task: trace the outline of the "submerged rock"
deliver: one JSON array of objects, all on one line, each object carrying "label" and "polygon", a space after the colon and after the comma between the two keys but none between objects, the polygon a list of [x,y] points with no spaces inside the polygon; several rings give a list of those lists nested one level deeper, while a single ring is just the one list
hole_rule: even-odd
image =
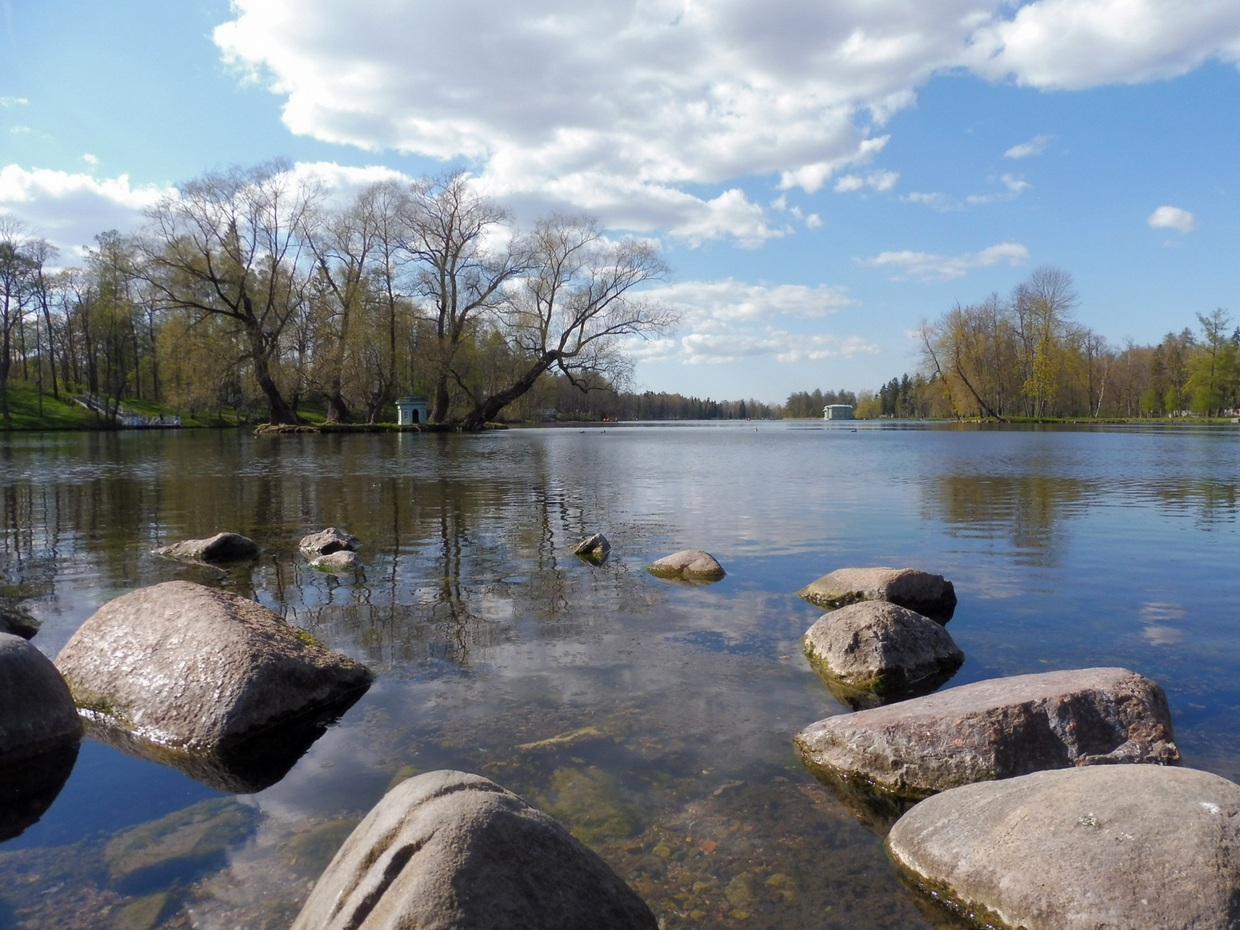
[{"label": "submerged rock", "polygon": [[573,552],[584,559],[595,564],[600,564],[605,560],[611,549],[610,542],[603,534],[594,534],[575,544],[572,548]]},{"label": "submerged rock", "polygon": [[807,766],[813,771],[825,770],[838,777],[862,779],[882,789],[902,796],[921,796],[977,781],[1007,778],[1042,770],[1103,763],[1146,762],[1175,765],[1181,757],[1173,741],[1170,713],[1163,690],[1156,682],[1123,668],[1097,668],[1000,678],[956,687],[927,696],[818,721],[797,734],[794,740]]},{"label": "submerged rock", "polygon": [[462,772],[440,771],[417,776],[389,791],[344,843],[313,890],[291,930],[393,930],[397,928],[434,927],[443,930],[504,930],[520,927],[566,930],[654,930],[658,923],[647,905],[594,853],[569,834],[561,824],[488,779]]},{"label": "submerged rock", "polygon": [[866,697],[872,695],[876,700],[927,693],[945,682],[962,664],[964,655],[943,626],[914,611],[886,602],[868,601],[850,605],[824,615],[808,630],[803,639],[803,648],[811,664],[837,696],[844,695],[851,707],[867,703]]},{"label": "submerged rock", "polygon": [[355,551],[360,547],[361,543],[360,539],[335,527],[331,527],[303,537],[300,541],[299,548],[306,552],[313,553],[323,556],[342,551]]},{"label": "submerged rock", "polygon": [[226,752],[250,738],[361,693],[370,685],[371,673],[356,661],[334,652],[256,602],[190,582],[174,581],[139,589],[105,604],[79,628],[55,660],[81,710],[97,723],[163,748],[205,754]]},{"label": "submerged rock", "polygon": [[945,624],[953,615],[957,600],[952,583],[941,576],[910,568],[871,567],[839,569],[821,577],[798,591],[798,595],[813,604],[826,610],[833,610],[861,601],[886,601],[909,609]]},{"label": "submerged rock", "polygon": [[188,540],[157,548],[153,552],[158,555],[174,559],[209,562],[224,562],[254,559],[261,553],[261,546],[249,538],[239,534],[228,532],[222,532],[206,539]]},{"label": "submerged rock", "polygon": [[890,857],[922,888],[988,926],[1037,930],[1234,930],[1240,910],[1240,786],[1218,776],[1196,770],[1146,765],[1129,765],[1040,772],[1003,781],[979,783],[953,789],[918,803],[895,824],[886,840]]},{"label": "submerged rock", "polygon": [[690,549],[677,552],[659,559],[647,566],[647,571],[658,577],[666,579],[680,579],[690,581],[713,581],[722,578],[726,573],[714,556],[707,552],[697,549]]},{"label": "submerged rock", "polygon": [[356,552],[349,550],[337,550],[325,555],[317,556],[309,560],[308,564],[314,569],[329,573],[347,573],[355,571],[360,567],[361,562]]}]

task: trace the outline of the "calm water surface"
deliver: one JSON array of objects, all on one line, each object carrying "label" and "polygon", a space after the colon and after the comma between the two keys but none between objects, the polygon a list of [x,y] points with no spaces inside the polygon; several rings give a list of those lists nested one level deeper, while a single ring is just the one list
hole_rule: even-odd
[{"label": "calm water surface", "polygon": [[[882,828],[803,771],[790,737],[819,717],[846,712],[809,668],[798,640],[819,614],[793,592],[836,567],[915,566],[950,577],[961,601],[948,628],[968,658],[952,684],[1032,671],[1117,664],[1151,675],[1167,689],[1185,762],[1240,781],[1240,619],[1235,608],[1240,432],[1234,429],[980,429],[881,424],[739,423],[515,430],[481,435],[297,435],[262,439],[236,432],[21,435],[0,438],[0,597],[21,602],[43,625],[34,643],[51,658],[99,605],[133,588],[179,578],[250,596],[377,672],[374,687],[271,788],[240,796],[214,789],[179,772],[85,739],[63,790],[37,823],[0,845],[0,927],[284,928],[344,836],[394,782],[420,771],[451,767],[488,775],[564,821],[648,899],[666,927],[944,928],[957,926],[902,887],[882,852]],[[245,533],[266,547],[258,562],[226,571],[178,564],[149,554],[154,547],[223,530]],[[334,524],[362,538],[363,571],[336,577],[308,569],[296,548],[301,535]],[[694,588],[656,580],[643,570],[651,560],[685,547],[711,550],[729,572],[720,583]],[[577,559],[568,547],[594,531],[608,535],[614,550],[600,568]]]}]

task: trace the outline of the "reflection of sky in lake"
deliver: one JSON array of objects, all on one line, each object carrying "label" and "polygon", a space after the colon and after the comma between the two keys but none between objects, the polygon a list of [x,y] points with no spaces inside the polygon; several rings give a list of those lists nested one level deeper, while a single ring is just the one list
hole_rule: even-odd
[{"label": "reflection of sky in lake", "polygon": [[[556,810],[571,826],[589,827],[592,784],[628,805],[633,832],[594,843],[676,925],[677,868],[696,869],[691,885],[726,884],[746,869],[762,879],[783,874],[799,890],[751,916],[750,926],[791,926],[846,899],[866,905],[842,927],[928,926],[885,868],[880,845],[801,769],[790,736],[820,716],[843,712],[800,655],[800,637],[819,615],[793,592],[827,571],[850,565],[912,565],[952,579],[961,602],[948,628],[968,658],[953,683],[1045,669],[1119,664],[1153,676],[1166,686],[1187,762],[1236,777],[1240,655],[1230,580],[1237,557],[1236,436],[1232,431],[1020,430],[736,423],[719,425],[522,430],[476,436],[293,436],[262,440],[233,432],[7,439],[2,592],[20,599],[45,624],[35,644],[52,656],[97,605],[135,586],[182,577],[249,595],[377,671],[376,685],[275,786],[238,800],[262,814],[255,831],[229,849],[230,868],[177,893],[202,927],[241,924],[266,897],[294,910],[312,876],[294,850],[306,835],[335,836],[376,802],[395,777],[442,766],[481,772]],[[0,876],[44,867],[41,850],[97,845],[111,833],[217,795],[181,775],[88,742],[65,790],[40,823],[0,850]],[[265,545],[259,561],[223,571],[159,560],[151,547],[222,530],[243,532]],[[295,546],[303,534],[333,524],[363,538],[361,572],[333,577],[308,568]],[[652,579],[643,567],[656,557],[690,546],[711,550],[729,572],[717,585],[685,587]],[[737,856],[652,860],[649,848],[703,830],[729,839]],[[594,531],[608,535],[614,549],[601,567],[579,560],[568,547]],[[594,735],[565,748],[536,753],[524,747],[587,730]],[[729,922],[718,888],[699,926]],[[842,861],[869,862],[864,880],[849,865],[823,870],[823,857],[837,848]]]}]

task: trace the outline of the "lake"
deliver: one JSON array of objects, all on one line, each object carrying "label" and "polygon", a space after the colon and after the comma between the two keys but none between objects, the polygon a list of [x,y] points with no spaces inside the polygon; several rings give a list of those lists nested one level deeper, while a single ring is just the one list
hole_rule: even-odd
[{"label": "lake", "polygon": [[[0,928],[285,928],[345,835],[395,782],[419,772],[449,767],[487,775],[557,817],[606,859],[672,928],[946,928],[958,926],[900,883],[866,817],[804,771],[790,738],[815,719],[846,712],[804,660],[799,639],[820,614],[794,591],[837,567],[917,567],[952,579],[960,602],[947,629],[968,657],[951,685],[1002,675],[1117,664],[1156,678],[1167,691],[1184,763],[1240,781],[1240,620],[1235,591],[1240,548],[1240,430],[1232,426],[1026,428],[800,421],[609,425],[452,434],[254,435],[238,431],[15,434],[0,437],[0,597],[18,601],[43,624],[33,642],[51,658],[100,605],[132,588],[183,578],[249,596],[375,670],[376,683],[275,785],[235,795],[87,738],[61,791],[39,821],[0,845]],[[181,564],[150,554],[154,547],[225,530],[243,533],[265,546],[258,561],[226,570]],[[296,546],[303,535],[333,525],[361,537],[363,570],[341,577],[310,570]],[[643,569],[656,558],[687,547],[710,550],[729,573],[715,585],[685,586],[655,579]],[[569,547],[596,531],[608,536],[613,551],[600,567],[575,557]]]}]

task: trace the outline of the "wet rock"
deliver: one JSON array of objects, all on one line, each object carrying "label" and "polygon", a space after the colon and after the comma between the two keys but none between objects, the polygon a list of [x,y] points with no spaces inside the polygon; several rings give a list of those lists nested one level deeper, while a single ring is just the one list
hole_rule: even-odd
[{"label": "wet rock", "polygon": [[342,551],[356,551],[361,545],[360,539],[335,527],[330,527],[302,538],[298,547],[306,552],[311,552],[323,556]]},{"label": "wet rock", "polygon": [[863,703],[868,695],[895,698],[927,693],[945,682],[962,664],[964,655],[943,626],[916,612],[887,602],[867,601],[846,606],[821,617],[804,635],[803,648],[811,664],[831,687],[833,694],[846,696],[848,704]]},{"label": "wet rock", "polygon": [[1190,769],[1135,764],[1040,772],[1022,777],[955,788],[918,803],[893,826],[886,843],[892,859],[923,889],[957,906],[989,926],[1038,930],[1181,930],[1235,929],[1240,905],[1240,786],[1215,775]]},{"label": "wet rock", "polygon": [[96,722],[164,748],[207,754],[225,752],[254,736],[366,690],[372,678],[368,669],[351,659],[334,652],[253,601],[193,583],[174,581],[136,590],[104,605],[77,630],[55,661],[81,709]]},{"label": "wet rock", "polygon": [[1166,695],[1156,682],[1123,668],[1095,668],[1001,678],[965,685],[899,703],[819,720],[796,735],[795,742],[808,768],[847,778],[859,778],[901,796],[921,796],[977,781],[1006,778],[1042,770],[1103,763],[1142,762],[1178,764]]},{"label": "wet rock", "polygon": [[572,547],[572,551],[584,559],[595,564],[600,564],[605,560],[611,549],[610,542],[603,534],[595,534],[580,541]]},{"label": "wet rock", "polygon": [[647,571],[658,577],[666,579],[679,579],[691,581],[713,581],[723,577],[726,573],[720,563],[710,553],[696,549],[690,549],[677,552],[659,559],[647,566]]},{"label": "wet rock", "polygon": [[239,534],[228,532],[222,532],[206,539],[188,540],[157,548],[153,552],[158,555],[181,560],[209,562],[219,562],[242,561],[256,558],[261,552],[261,546],[249,538]]},{"label": "wet rock", "polygon": [[0,603],[0,634],[5,633],[18,636],[28,640],[33,638],[38,630],[38,624],[30,614],[21,608],[14,605]]},{"label": "wet rock", "polygon": [[307,563],[314,569],[328,573],[341,574],[354,572],[360,567],[361,562],[356,552],[349,550],[338,550],[328,554],[314,557]]},{"label": "wet rock", "polygon": [[9,633],[0,633],[0,764],[11,764],[80,738],[82,725],[69,688],[54,664],[26,639]]},{"label": "wet rock", "polygon": [[575,839],[555,820],[484,777],[442,770],[412,778],[389,792],[349,837],[315,886],[292,930],[374,930],[403,927],[430,927],[466,930],[504,930],[515,927],[553,927],[565,930],[655,929],[657,922],[647,905],[595,854]]},{"label": "wet rock", "polygon": [[585,843],[592,844],[634,836],[641,827],[640,814],[635,806],[626,802],[617,779],[595,766],[558,768],[551,775],[550,786],[542,805],[549,814],[570,825],[572,834]]},{"label": "wet rock", "polygon": [[957,600],[952,583],[941,576],[910,568],[873,567],[869,568],[842,568],[825,575],[798,591],[798,595],[813,604],[826,610],[833,610],[861,601],[886,601],[910,609],[939,622],[946,623],[953,615]]}]

